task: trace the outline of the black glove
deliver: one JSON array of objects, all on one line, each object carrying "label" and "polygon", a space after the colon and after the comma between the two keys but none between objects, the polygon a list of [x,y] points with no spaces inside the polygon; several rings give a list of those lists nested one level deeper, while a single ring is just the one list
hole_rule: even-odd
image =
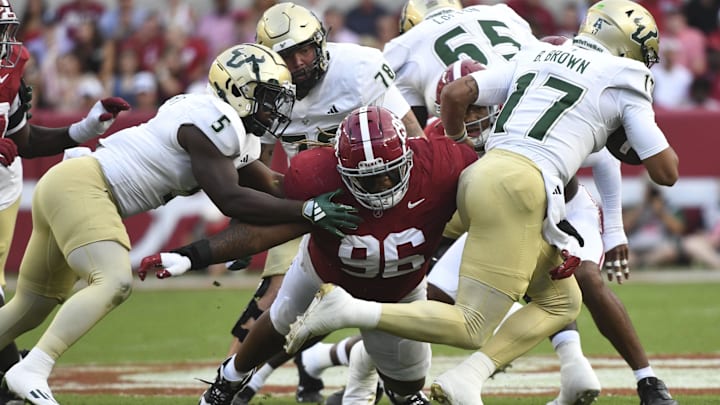
[{"label": "black glove", "polygon": [[347,205],[334,203],[330,200],[342,192],[342,188],[337,190],[323,194],[308,200],[303,204],[303,216],[307,219],[314,225],[326,230],[341,238],[345,236],[339,228],[346,228],[352,230],[357,229],[358,225],[363,219],[353,214],[357,212],[356,208]]},{"label": "black glove", "polygon": [[32,96],[32,90],[33,92],[32,86],[28,85],[22,78],[21,80],[20,87],[18,93],[21,105],[21,109],[25,113],[28,120],[32,117],[32,114],[30,113]]}]

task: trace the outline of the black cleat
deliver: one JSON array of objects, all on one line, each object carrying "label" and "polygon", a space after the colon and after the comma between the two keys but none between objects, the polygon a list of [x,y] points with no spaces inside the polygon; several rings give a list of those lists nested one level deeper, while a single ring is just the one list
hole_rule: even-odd
[{"label": "black cleat", "polygon": [[641,380],[637,383],[637,391],[641,401],[639,405],[678,405],[677,401],[673,399],[663,381],[655,377],[648,377]]},{"label": "black cleat", "polygon": [[422,391],[418,391],[418,392],[410,396],[403,399],[399,399],[391,390],[385,387],[385,391],[390,401],[394,405],[430,405],[430,401]]},{"label": "black cleat", "polygon": [[325,387],[322,379],[315,378],[308,374],[302,361],[302,352],[298,352],[295,356],[293,360],[298,370],[299,381],[296,393],[296,402],[301,403],[310,403],[323,404],[324,398],[320,391]]},{"label": "black cleat", "polygon": [[248,405],[249,403],[255,395],[256,391],[249,386],[246,386],[236,394],[232,401],[231,405]]},{"label": "black cleat", "polygon": [[233,358],[227,358],[218,369],[215,381],[211,383],[208,381],[200,380],[211,385],[203,394],[199,400],[198,405],[232,405],[233,397],[244,388],[250,380],[255,371],[254,369],[244,378],[240,381],[229,381],[224,378],[222,372],[223,367]]}]

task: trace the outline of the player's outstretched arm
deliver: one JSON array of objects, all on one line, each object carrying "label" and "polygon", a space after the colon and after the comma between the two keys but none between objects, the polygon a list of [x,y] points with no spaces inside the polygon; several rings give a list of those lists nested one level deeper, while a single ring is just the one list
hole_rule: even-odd
[{"label": "player's outstretched arm", "polygon": [[222,263],[258,253],[285,242],[296,238],[310,231],[311,225],[307,223],[293,223],[273,225],[255,225],[244,223],[234,222],[222,231],[208,238],[199,240],[168,252],[157,253],[143,258],[138,273],[139,279],[144,280],[148,272],[155,270],[157,278],[161,279],[180,275],[190,270],[204,269],[212,264]]},{"label": "player's outstretched arm", "polygon": [[64,128],[49,128],[30,124],[26,125],[19,131],[9,136],[17,144],[19,155],[24,158],[31,158],[54,155],[60,153],[64,150],[76,146],[101,135],[112,125],[120,112],[130,109],[130,105],[124,99],[117,97],[109,97],[96,102],[84,119]]}]

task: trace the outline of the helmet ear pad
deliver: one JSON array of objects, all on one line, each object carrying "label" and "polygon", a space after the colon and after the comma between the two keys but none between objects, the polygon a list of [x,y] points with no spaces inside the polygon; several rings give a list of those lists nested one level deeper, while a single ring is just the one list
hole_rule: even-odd
[{"label": "helmet ear pad", "polygon": [[337,167],[346,186],[358,202],[365,208],[379,211],[391,209],[403,199],[408,189],[412,164],[412,151],[408,146],[405,126],[400,119],[387,109],[376,106],[365,106],[352,111],[341,123],[336,134],[335,149],[338,162]]}]

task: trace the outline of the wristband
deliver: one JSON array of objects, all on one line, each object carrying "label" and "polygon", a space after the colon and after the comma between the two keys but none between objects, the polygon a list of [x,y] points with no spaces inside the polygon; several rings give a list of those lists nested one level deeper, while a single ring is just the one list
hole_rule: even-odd
[{"label": "wristband", "polygon": [[455,135],[449,135],[446,131],[445,134],[446,136],[451,139],[457,143],[461,143],[465,141],[467,139],[468,133],[467,134],[467,129],[464,128],[462,132],[462,133]]},{"label": "wristband", "polygon": [[179,254],[189,258],[191,263],[190,270],[197,270],[206,268],[212,264],[213,264],[211,251],[208,239],[203,239],[171,251],[171,252]]}]

